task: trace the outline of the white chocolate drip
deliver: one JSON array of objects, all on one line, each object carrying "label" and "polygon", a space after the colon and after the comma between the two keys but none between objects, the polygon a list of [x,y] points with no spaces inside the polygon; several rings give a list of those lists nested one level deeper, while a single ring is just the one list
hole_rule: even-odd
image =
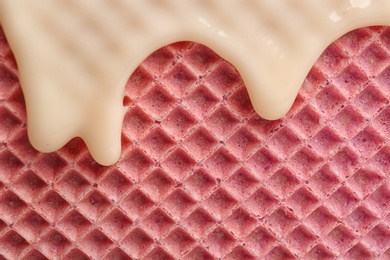
[{"label": "white chocolate drip", "polygon": [[126,81],[141,62],[151,53],[164,45],[183,40],[199,42],[209,47],[237,67],[246,85],[254,108],[259,115],[267,119],[280,118],[289,110],[310,68],[329,44],[344,34],[356,28],[373,25],[390,25],[390,0],[237,0],[35,0],[0,0],[0,21],[16,58],[19,70],[19,77],[26,100],[29,138],[33,146],[40,151],[49,152],[57,150],[74,137],[82,137],[95,160],[104,165],[114,164],[120,156],[122,123],[125,110],[122,102]]}]

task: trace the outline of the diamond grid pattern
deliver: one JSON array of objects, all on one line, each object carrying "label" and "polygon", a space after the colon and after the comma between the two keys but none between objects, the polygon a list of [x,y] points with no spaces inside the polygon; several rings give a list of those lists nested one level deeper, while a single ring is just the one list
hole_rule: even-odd
[{"label": "diamond grid pattern", "polygon": [[0,42],[0,258],[13,259],[51,258],[80,259],[213,259],[247,259],[330,258],[363,259],[390,256],[390,187],[388,183],[390,168],[390,64],[389,27],[361,28],[348,34],[329,46],[310,72],[291,111],[282,120],[270,121],[259,118],[253,111],[243,82],[233,67],[205,46],[187,42],[169,45],[153,53],[130,78],[126,87],[127,109],[123,130],[124,145],[121,160],[114,166],[102,167],[93,162],[80,139],[74,139],[58,152],[50,154],[40,154],[30,146],[26,134],[24,101],[17,78],[17,69],[11,52],[2,34]]}]

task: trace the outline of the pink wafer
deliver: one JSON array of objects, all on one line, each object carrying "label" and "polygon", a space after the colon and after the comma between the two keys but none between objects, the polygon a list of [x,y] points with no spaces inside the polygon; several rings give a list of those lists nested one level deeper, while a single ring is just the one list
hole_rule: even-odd
[{"label": "pink wafer", "polygon": [[26,133],[26,113],[13,56],[2,33],[0,48],[0,258],[11,259],[205,259],[292,259],[296,258],[321,259],[343,258],[347,259],[390,258],[390,175],[390,27],[372,27],[353,31],[331,45],[312,68],[290,112],[282,120],[272,121],[264,120],[255,114],[240,76],[232,66],[206,47],[190,42],[177,43],[158,50],[143,62],[127,83],[125,104],[127,108],[122,135],[123,152],[120,161],[112,167],[102,167],[92,159],[85,146],[79,139],[73,140],[58,152],[47,154],[39,153],[30,146]]}]

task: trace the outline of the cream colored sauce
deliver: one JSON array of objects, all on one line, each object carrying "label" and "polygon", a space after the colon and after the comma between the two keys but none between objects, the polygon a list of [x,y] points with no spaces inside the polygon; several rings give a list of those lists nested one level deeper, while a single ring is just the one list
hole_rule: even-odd
[{"label": "cream colored sauce", "polygon": [[29,0],[0,0],[0,21],[16,58],[19,70],[19,77],[26,100],[29,138],[33,146],[40,151],[49,152],[57,150],[74,137],[81,137],[86,143],[92,155],[98,163],[105,165],[115,164],[121,154],[121,129],[125,110],[122,103],[126,81],[136,68],[147,56],[160,47],[178,41],[193,41],[205,44],[234,65],[241,74],[256,112],[267,120],[281,118],[290,108],[310,68],[329,44],[344,34],[356,28],[373,25],[390,25],[390,0],[384,0],[185,0]]}]

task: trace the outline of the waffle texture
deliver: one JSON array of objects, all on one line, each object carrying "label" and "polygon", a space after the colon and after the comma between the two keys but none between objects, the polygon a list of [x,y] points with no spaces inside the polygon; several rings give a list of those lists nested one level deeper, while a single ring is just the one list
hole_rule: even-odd
[{"label": "waffle texture", "polygon": [[30,146],[26,133],[26,116],[23,96],[17,77],[17,68],[4,35],[0,33],[0,259],[214,259],[292,259],[296,258],[319,259],[343,258],[347,259],[390,258],[390,31],[389,27],[371,27],[353,31],[332,44],[314,65],[289,113],[282,119],[275,121],[262,120],[254,111],[240,76],[232,66],[203,45],[187,42],[173,44],[156,51],[143,62],[128,81],[124,103],[127,108],[122,134],[123,156],[115,166],[103,167],[94,162],[81,140],[75,138],[58,152],[47,154],[39,153]]}]

